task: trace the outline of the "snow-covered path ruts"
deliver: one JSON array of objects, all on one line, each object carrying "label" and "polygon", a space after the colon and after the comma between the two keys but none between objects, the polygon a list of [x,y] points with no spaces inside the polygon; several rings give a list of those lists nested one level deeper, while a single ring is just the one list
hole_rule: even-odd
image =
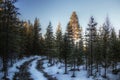
[{"label": "snow-covered path ruts", "polygon": [[8,76],[7,76],[10,80],[14,80],[13,79],[15,75],[15,73],[17,73],[21,70],[17,68],[20,68],[24,63],[28,62],[33,59],[38,58],[38,56],[32,56],[28,58],[26,57],[25,57],[22,59],[17,61],[12,67],[8,68]]},{"label": "snow-covered path ruts", "polygon": [[27,61],[20,66],[19,68],[19,72],[15,73],[14,78],[11,80],[32,80],[34,79],[30,78],[30,73],[28,71],[28,67],[30,66],[28,66],[31,62],[35,60],[37,58],[33,58],[35,59],[32,59],[28,61]]},{"label": "snow-covered path ruts", "polygon": [[37,64],[37,61],[40,59],[37,59],[32,62],[30,68],[29,66],[29,71],[31,75],[31,79],[32,78],[35,80],[46,80],[48,79],[43,76],[43,73],[39,72],[36,68]]}]

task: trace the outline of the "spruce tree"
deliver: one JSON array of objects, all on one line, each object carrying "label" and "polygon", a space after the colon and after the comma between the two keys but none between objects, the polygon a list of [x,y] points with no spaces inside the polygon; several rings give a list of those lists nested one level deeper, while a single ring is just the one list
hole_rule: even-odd
[{"label": "spruce tree", "polygon": [[120,52],[119,47],[119,42],[115,31],[113,27],[111,30],[110,39],[110,51],[108,52],[110,52],[108,56],[109,58],[109,60],[113,67],[113,70],[114,74],[117,69],[117,62],[119,62],[119,57],[120,59],[119,52]]},{"label": "spruce tree", "polygon": [[65,69],[64,74],[65,74],[69,73],[67,71],[67,66],[69,58],[69,56],[71,52],[71,43],[67,33],[66,32],[63,38],[63,42],[62,46],[63,44],[61,56],[64,61],[65,65]]},{"label": "spruce tree", "polygon": [[83,59],[84,49],[83,40],[81,36],[80,42],[79,40],[78,45],[76,45],[77,53],[76,51],[77,55],[76,54],[77,58],[77,63],[76,63],[79,71],[79,67],[82,63],[83,65]]},{"label": "spruce tree", "polygon": [[[14,5],[16,2],[16,0],[2,0],[0,3],[0,10],[1,8],[0,13],[0,19],[1,17],[0,22],[1,26],[0,27],[1,27],[0,38],[3,40],[0,40],[1,41],[0,44],[1,44],[0,47],[0,52],[4,53],[2,54],[3,60],[3,67],[4,75],[4,79],[6,79],[7,73],[8,60],[11,60],[12,62],[13,57],[13,55],[15,59],[15,55],[19,55],[17,53],[21,52],[20,51],[19,49],[20,49],[19,43],[20,41],[19,28],[20,30],[19,21],[18,17],[17,17],[19,13],[18,12],[18,7],[17,9],[15,5]],[[12,58],[11,56],[12,54]]]},{"label": "spruce tree", "polygon": [[89,48],[88,61],[89,69],[88,72],[89,70],[88,74],[92,76],[93,74],[93,57],[94,59],[93,54],[93,42],[95,41],[96,33],[96,26],[97,24],[92,15],[90,18],[90,20],[88,24],[89,28],[87,28],[88,32],[88,34],[86,35],[88,38],[88,48],[89,46],[88,50]]},{"label": "spruce tree", "polygon": [[33,51],[33,38],[34,34],[33,29],[34,31],[33,26],[33,25],[29,20],[28,22],[24,22],[23,28],[21,32],[21,36],[23,44],[22,43],[22,48],[24,55],[28,56],[32,55]]},{"label": "spruce tree", "polygon": [[57,52],[57,56],[59,60],[60,62],[61,60],[61,56],[62,50],[63,44],[62,46],[63,40],[62,32],[61,28],[61,24],[59,23],[57,27],[56,36],[56,44]]},{"label": "spruce tree", "polygon": [[[75,49],[77,44],[75,43],[79,42],[81,35],[81,29],[79,25],[78,17],[76,13],[77,12],[73,12],[70,18],[70,20],[67,26],[67,31],[66,29],[68,36],[68,37],[71,43],[70,44],[72,45],[71,52],[70,57],[71,55],[71,64],[73,64],[74,66],[73,73],[72,77],[76,77],[75,76],[74,72],[75,74],[75,68],[76,64],[75,66],[76,62],[75,58],[76,59],[77,58],[76,53],[76,49]],[[75,46],[75,44],[76,44],[76,45]]]},{"label": "spruce tree", "polygon": [[33,55],[34,53],[37,54],[39,53],[41,49],[40,48],[40,37],[42,36],[40,32],[41,28],[40,27],[39,19],[35,18],[33,32]]},{"label": "spruce tree", "polygon": [[54,38],[53,34],[52,25],[50,21],[49,24],[47,28],[47,30],[45,36],[45,41],[46,49],[46,53],[48,57],[49,63],[52,65],[53,64],[52,61],[54,53]]},{"label": "spruce tree", "polygon": [[73,12],[70,18],[70,20],[67,27],[67,31],[69,38],[73,39],[74,41],[80,38],[81,36],[81,30],[78,19],[76,12]]},{"label": "spruce tree", "polygon": [[108,65],[108,58],[109,48],[109,44],[110,32],[111,28],[110,30],[111,26],[111,24],[108,17],[106,17],[106,20],[104,24],[103,25],[103,64],[105,71],[104,69],[104,73],[103,77],[106,78],[106,74]]},{"label": "spruce tree", "polygon": [[40,39],[40,55],[44,55],[45,57],[45,40],[43,36],[42,35],[41,33],[40,37],[39,41]]}]

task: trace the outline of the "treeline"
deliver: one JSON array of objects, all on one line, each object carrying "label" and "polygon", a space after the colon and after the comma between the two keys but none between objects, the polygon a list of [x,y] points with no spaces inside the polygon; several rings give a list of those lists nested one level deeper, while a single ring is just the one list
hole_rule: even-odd
[{"label": "treeline", "polygon": [[100,25],[99,29],[95,26],[97,26],[97,22],[95,21],[93,17],[90,17],[90,20],[88,24],[88,28],[86,29],[86,33],[84,36],[82,33],[82,28],[79,24],[78,18],[76,12],[73,12],[67,25],[66,31],[64,34],[62,31],[60,23],[58,24],[57,29],[55,35],[53,34],[53,30],[51,22],[50,21],[48,25],[44,37],[41,32],[41,26],[38,18],[35,18],[34,23],[32,23],[28,20],[29,21],[21,21],[18,16],[20,15],[20,14],[14,4],[15,4],[16,0],[1,0],[0,3],[0,53],[1,51],[0,56],[1,57],[3,62],[3,66],[4,78],[6,78],[7,74],[7,70],[8,66],[12,66],[16,59],[21,58],[24,56],[38,55],[42,55],[47,56],[48,59],[50,64],[49,66],[52,66],[55,62],[54,58],[55,59],[65,64],[65,74],[69,73],[68,72],[68,66],[70,66],[73,73],[72,77],[75,77],[75,70],[79,70],[79,66],[84,63],[88,72],[88,77],[91,76],[95,75],[94,70],[100,74],[101,68],[102,67],[104,67],[105,74],[103,74],[103,77],[106,77],[106,72],[109,66],[113,66],[113,73],[118,73],[119,71],[117,65],[118,67],[118,62],[120,62],[120,32],[118,36],[110,22],[108,17],[107,17],[105,22],[101,27]]},{"label": "treeline", "polygon": [[[117,74],[120,70],[118,66],[120,61],[120,32],[118,36],[117,33],[115,31],[114,27],[112,26],[108,16],[107,16],[105,21],[102,26],[100,26],[97,30],[97,22],[93,19],[95,18],[91,17],[89,22],[88,25],[89,26],[86,30],[85,41],[85,46],[86,44],[85,49],[86,49],[85,52],[85,59],[86,69],[88,72],[88,76],[94,76],[92,75],[96,76],[97,71],[98,73],[98,74],[103,76],[105,79],[107,76],[107,69],[110,67],[112,67],[113,70],[111,71],[115,74]],[[101,68],[104,68],[104,74],[101,74]]]}]

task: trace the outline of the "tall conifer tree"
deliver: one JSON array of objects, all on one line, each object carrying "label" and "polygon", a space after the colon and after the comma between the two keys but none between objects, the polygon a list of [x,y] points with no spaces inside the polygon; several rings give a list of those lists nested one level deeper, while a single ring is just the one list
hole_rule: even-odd
[{"label": "tall conifer tree", "polygon": [[39,53],[41,49],[40,48],[40,37],[42,36],[40,32],[41,28],[40,27],[39,19],[35,18],[33,32],[33,53],[38,54]]},{"label": "tall conifer tree", "polygon": [[47,54],[49,61],[49,63],[52,64],[52,60],[54,53],[54,38],[53,34],[52,25],[50,21],[49,24],[47,28],[47,30],[45,35],[45,39],[46,53]]},{"label": "tall conifer tree", "polygon": [[56,36],[56,42],[57,54],[59,58],[59,61],[61,61],[61,56],[62,50],[63,44],[62,46],[63,40],[62,32],[61,28],[61,24],[59,23],[57,27]]},{"label": "tall conifer tree", "polygon": [[93,42],[95,41],[96,33],[96,26],[97,24],[92,15],[90,18],[90,20],[88,24],[89,28],[87,28],[88,32],[88,34],[86,35],[88,38],[88,48],[89,46],[88,50],[89,48],[88,61],[89,69],[88,72],[89,70],[88,74],[92,76],[93,74],[93,57],[94,59],[93,54]]},{"label": "tall conifer tree", "polygon": [[105,63],[103,65],[105,70],[103,71],[105,71],[103,77],[107,78],[106,77],[106,75],[108,64],[108,60],[109,46],[109,42],[110,36],[111,24],[107,15],[105,23],[103,25],[103,61],[104,59],[103,63]]},{"label": "tall conifer tree", "polygon": [[[76,57],[76,53],[77,49],[76,50],[77,47],[76,46],[79,42],[81,35],[81,31],[82,31],[80,26],[79,23],[78,17],[75,11],[74,11],[71,16],[70,19],[70,20],[67,26],[67,31],[66,29],[68,37],[70,41],[71,47],[71,52],[70,56],[71,54],[71,59],[74,59],[72,60],[71,61],[71,62],[74,66],[73,73],[72,77],[75,77],[75,70],[74,72],[75,68],[76,60],[75,60],[77,56]],[[77,44],[76,45],[76,43],[77,43]]]},{"label": "tall conifer tree", "polygon": [[18,12],[18,7],[17,9],[15,5],[14,5],[16,2],[16,0],[2,0],[0,3],[0,19],[1,17],[0,22],[1,26],[0,27],[1,28],[0,35],[1,33],[0,38],[3,40],[0,40],[1,41],[0,44],[0,52],[4,53],[2,54],[3,58],[3,65],[4,75],[4,79],[6,79],[7,73],[8,59],[12,60],[13,58],[12,59],[11,55],[14,56],[19,54],[12,54],[15,53],[19,53],[20,49],[19,51],[20,47],[19,44],[20,40],[19,31],[20,27],[19,25],[19,21],[18,17],[17,17],[19,13]]},{"label": "tall conifer tree", "polygon": [[67,31],[69,38],[73,39],[74,41],[80,38],[81,36],[81,28],[79,24],[78,16],[77,16],[76,12],[73,12],[70,18],[70,20],[67,27]]}]

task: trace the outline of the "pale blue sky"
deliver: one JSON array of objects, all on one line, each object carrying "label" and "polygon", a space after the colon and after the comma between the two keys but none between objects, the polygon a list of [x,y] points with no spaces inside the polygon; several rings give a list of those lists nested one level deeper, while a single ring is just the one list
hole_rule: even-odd
[{"label": "pale blue sky", "polygon": [[111,22],[117,31],[117,33],[119,28],[120,30],[120,0],[18,0],[18,3],[17,1],[16,6],[20,9],[19,11],[21,14],[20,18],[23,20],[31,20],[33,22],[35,18],[36,17],[40,19],[40,23],[42,28],[42,32],[44,33],[46,32],[46,28],[48,25],[49,21],[51,21],[53,26],[53,28],[54,32],[59,21],[61,24],[61,28],[62,26],[63,31],[65,31],[66,27],[67,24],[73,11],[76,11],[77,14],[79,19],[79,24],[83,27],[84,31],[87,26],[90,16],[94,16],[96,21],[98,22],[98,27],[103,24],[103,23],[105,20],[107,14],[108,14]]}]

